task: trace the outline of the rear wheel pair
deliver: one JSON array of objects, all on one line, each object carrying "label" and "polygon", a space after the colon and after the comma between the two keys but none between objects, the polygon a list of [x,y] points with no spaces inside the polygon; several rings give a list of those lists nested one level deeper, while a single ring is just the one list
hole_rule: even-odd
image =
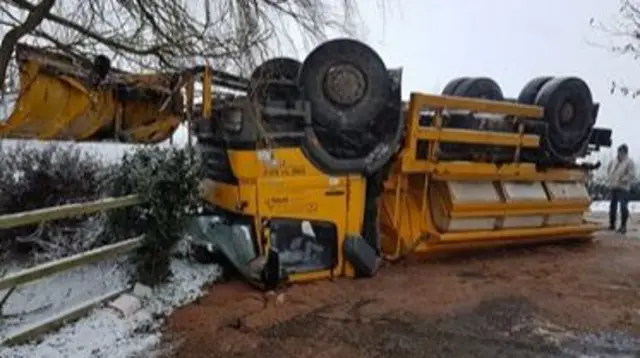
[{"label": "rear wheel pair", "polygon": [[[554,77],[546,76],[532,79],[524,86],[517,99],[517,103],[540,106],[544,108],[544,115],[543,120],[546,125],[543,141],[544,149],[555,161],[570,162],[583,153],[590,134],[595,123],[596,112],[591,93],[587,84],[581,79],[574,77]],[[495,100],[504,100],[502,91],[497,83],[489,78],[477,78],[461,77],[450,81],[443,90],[441,94],[464,97],[481,98]],[[469,123],[469,128],[474,127]]]}]

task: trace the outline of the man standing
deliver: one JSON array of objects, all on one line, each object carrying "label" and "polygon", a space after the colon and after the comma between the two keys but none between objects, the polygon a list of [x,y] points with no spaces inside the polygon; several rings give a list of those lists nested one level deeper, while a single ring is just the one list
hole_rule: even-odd
[{"label": "man standing", "polygon": [[618,232],[625,235],[627,229],[626,226],[629,214],[628,207],[629,194],[631,186],[635,176],[635,170],[633,161],[628,157],[628,147],[625,143],[618,147],[616,160],[609,165],[607,183],[611,193],[610,209],[609,213],[610,221],[609,230],[615,230],[618,203],[620,205],[621,219],[621,223]]}]

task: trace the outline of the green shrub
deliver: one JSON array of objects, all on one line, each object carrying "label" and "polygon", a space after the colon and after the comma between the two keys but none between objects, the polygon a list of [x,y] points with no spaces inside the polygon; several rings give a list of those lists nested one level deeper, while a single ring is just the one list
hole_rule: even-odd
[{"label": "green shrub", "polygon": [[139,281],[149,285],[154,285],[164,280],[170,273],[170,260],[172,248],[183,236],[185,218],[195,211],[198,200],[198,167],[186,150],[172,148],[146,147],[124,157],[120,165],[113,168],[109,178],[110,196],[120,196],[138,193],[143,201],[142,205],[111,211],[108,215],[108,224],[104,234],[124,238],[128,238],[144,234],[144,242],[134,256]]}]

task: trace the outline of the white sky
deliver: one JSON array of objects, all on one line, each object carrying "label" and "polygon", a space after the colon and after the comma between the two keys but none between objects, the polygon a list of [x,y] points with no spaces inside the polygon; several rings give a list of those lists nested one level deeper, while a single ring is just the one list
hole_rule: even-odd
[{"label": "white sky", "polygon": [[[389,66],[404,66],[403,81],[404,98],[412,91],[432,92],[439,93],[449,80],[462,76],[487,76],[497,80],[506,96],[515,97],[529,79],[543,75],[574,75],[583,78],[590,86],[595,100],[601,103],[598,125],[614,128],[614,147],[623,142],[629,143],[632,156],[640,151],[640,121],[638,115],[640,100],[609,93],[612,80],[640,87],[640,62],[614,54],[592,43],[607,44],[611,39],[589,25],[590,18],[595,17],[603,22],[612,24],[617,18],[620,1],[613,0],[360,0],[360,12],[363,22],[362,38],[379,52]],[[379,2],[386,3],[383,9]]]},{"label": "white sky", "polygon": [[[404,67],[403,88],[405,99],[411,91],[439,93],[449,80],[461,76],[488,76],[494,78],[501,86],[506,96],[515,97],[529,79],[543,75],[575,75],[584,79],[591,87],[595,100],[601,103],[598,125],[614,128],[614,145],[628,142],[633,158],[640,153],[640,124],[637,116],[640,100],[609,93],[610,84],[613,80],[640,87],[639,64],[630,56],[622,57],[587,42],[607,43],[610,38],[593,29],[588,23],[591,16],[611,24],[616,18],[619,5],[619,0],[377,0],[359,0],[359,13],[360,37],[379,52],[389,67]],[[301,59],[310,48],[298,49],[298,55],[283,49],[284,53]],[[187,134],[182,130],[175,137],[177,142],[183,142]]]}]

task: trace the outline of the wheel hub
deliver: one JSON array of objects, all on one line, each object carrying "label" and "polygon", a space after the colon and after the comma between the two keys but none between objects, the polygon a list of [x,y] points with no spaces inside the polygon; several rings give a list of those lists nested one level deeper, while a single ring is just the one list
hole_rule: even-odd
[{"label": "wheel hub", "polygon": [[575,109],[572,103],[568,102],[567,102],[562,105],[562,107],[560,111],[560,122],[565,125],[569,125],[574,119],[575,115]]},{"label": "wheel hub", "polygon": [[340,64],[330,68],[324,77],[323,85],[325,94],[331,101],[338,104],[347,106],[352,105],[359,101],[364,95],[366,88],[366,81],[362,72],[354,66],[349,64]]}]

